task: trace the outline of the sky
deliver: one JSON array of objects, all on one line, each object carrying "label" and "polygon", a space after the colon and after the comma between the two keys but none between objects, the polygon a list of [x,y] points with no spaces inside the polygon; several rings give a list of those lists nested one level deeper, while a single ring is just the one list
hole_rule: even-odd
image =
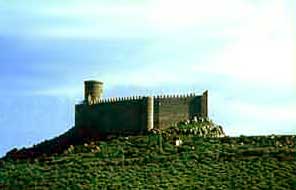
[{"label": "sky", "polygon": [[0,156],[15,147],[19,148],[35,144],[62,134],[74,125],[74,105],[83,99],[83,81],[91,79],[104,81],[104,97],[118,96],[172,94],[209,91],[209,117],[222,126],[228,136],[248,135],[295,134],[296,124],[296,2],[292,0],[184,0],[180,1],[168,0],[127,0],[85,1],[71,0],[61,2],[56,0],[29,1],[0,0]]}]

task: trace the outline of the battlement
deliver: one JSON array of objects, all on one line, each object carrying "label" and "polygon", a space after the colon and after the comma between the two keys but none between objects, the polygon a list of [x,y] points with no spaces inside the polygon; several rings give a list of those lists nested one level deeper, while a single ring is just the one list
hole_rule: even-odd
[{"label": "battlement", "polygon": [[178,99],[182,99],[186,98],[195,97],[196,95],[195,93],[192,93],[188,94],[168,94],[153,96],[155,99],[173,99],[171,98]]},{"label": "battlement", "polygon": [[101,104],[112,103],[125,102],[129,101],[142,100],[148,97],[142,96],[129,96],[125,97],[111,97],[103,99],[93,100],[95,101],[83,102],[86,103],[90,105]]},{"label": "battlement", "polygon": [[[111,97],[103,99],[96,99],[88,101],[82,102],[91,105],[97,104],[110,103],[124,102],[129,101],[142,100],[148,97],[149,96],[128,96],[124,97]],[[189,93],[191,94],[172,94],[154,95],[152,96],[154,100],[173,100],[177,101],[179,100],[181,101],[195,97],[197,97],[198,96],[194,93]]]},{"label": "battlement", "polygon": [[86,127],[95,128],[102,133],[142,133],[153,128],[163,128],[168,127],[182,120],[190,119],[195,116],[202,117],[208,117],[207,100],[208,92],[206,91],[201,95],[196,95],[195,93],[183,94],[165,94],[150,96],[138,96],[116,97],[102,98],[103,93],[103,83],[96,81],[85,81],[85,98],[83,102],[75,106],[75,125],[81,127]]}]

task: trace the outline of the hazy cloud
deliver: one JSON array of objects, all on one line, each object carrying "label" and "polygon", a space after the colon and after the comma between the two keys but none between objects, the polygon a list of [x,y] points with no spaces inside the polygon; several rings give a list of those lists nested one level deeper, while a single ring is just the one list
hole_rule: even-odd
[{"label": "hazy cloud", "polygon": [[[232,135],[249,134],[292,133],[295,128],[295,107],[296,97],[296,71],[295,44],[296,2],[291,0],[279,1],[275,0],[263,1],[231,0],[215,1],[187,0],[183,1],[163,0],[141,1],[81,1],[77,0],[65,1],[22,1],[0,1],[0,45],[2,49],[0,53],[0,94],[2,99],[20,97],[24,95],[34,96],[29,101],[35,101],[35,97],[42,97],[44,110],[30,113],[48,114],[45,108],[55,98],[71,98],[71,108],[73,102],[78,102],[83,96],[83,80],[94,79],[105,81],[105,96],[119,96],[133,94],[182,93],[194,90],[200,92],[209,88],[210,112],[213,119],[224,125],[227,133]],[[0,123],[9,125],[8,121],[18,115],[22,118],[27,114],[26,102],[10,116],[5,109],[12,106],[12,102],[0,111]],[[64,126],[72,116],[73,110],[68,109],[67,114],[57,120],[54,124]],[[53,111],[47,118],[55,118],[57,112]],[[59,106],[59,113],[63,113],[63,107]],[[47,125],[43,128],[50,130],[51,126]],[[38,126],[31,126],[32,130],[36,130]],[[31,109],[38,109],[37,105]]]}]

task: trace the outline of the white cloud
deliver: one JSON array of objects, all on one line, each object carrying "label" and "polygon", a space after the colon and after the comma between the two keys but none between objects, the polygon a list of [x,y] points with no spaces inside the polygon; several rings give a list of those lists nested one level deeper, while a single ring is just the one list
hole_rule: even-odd
[{"label": "white cloud", "polygon": [[248,22],[236,28],[230,28],[222,32],[220,35],[236,37],[233,43],[220,50],[220,52],[209,57],[206,64],[195,66],[195,71],[201,71],[226,77],[256,85],[281,86],[292,87],[294,83],[293,79],[295,75],[295,65],[296,61],[295,56],[295,38],[293,34],[291,19],[283,12],[283,8],[279,2],[270,5],[263,9],[258,13],[251,16]]},{"label": "white cloud", "polygon": [[[282,94],[284,101],[278,102],[279,99],[275,98],[273,94],[270,94],[265,92],[266,96],[269,101],[266,102],[251,92],[245,95],[251,97],[247,102],[244,97],[232,97],[231,99],[227,99],[226,96],[227,92],[209,92],[209,103],[210,117],[223,126],[227,134],[233,136],[242,135],[256,135],[279,134],[291,134],[295,133],[296,127],[296,121],[295,117],[296,113],[296,100],[289,96],[285,101],[285,95],[287,94]],[[282,93],[278,93],[277,95]],[[236,90],[240,91],[239,89]]]},{"label": "white cloud", "polygon": [[208,64],[196,67],[194,71],[207,72],[213,74],[219,75],[222,77],[229,77],[235,80],[238,80],[256,85],[261,85],[276,86],[283,85],[292,87],[293,83],[293,77],[295,73],[293,69],[295,61],[293,50],[291,46],[291,42],[274,42],[267,40],[257,39],[259,40],[244,39],[246,40],[241,40],[234,44],[229,46],[208,60]]},{"label": "white cloud", "polygon": [[[140,69],[131,69],[127,72],[125,82],[136,84],[149,85],[163,83],[191,83],[202,74],[208,76],[206,80],[210,79],[214,75],[228,78],[250,84],[274,87],[279,86],[292,87],[294,84],[293,78],[295,75],[295,39],[292,28],[292,19],[287,13],[283,3],[276,1],[271,1],[259,5],[246,2],[247,1],[234,1],[232,0],[220,2],[214,1],[197,1],[189,0],[184,2],[174,1],[155,1],[148,6],[147,17],[149,22],[153,28],[159,35],[163,35],[165,39],[160,38],[152,43],[157,44],[150,48],[159,49],[160,54],[164,52],[168,49],[174,49],[166,57],[150,54],[155,57],[152,63],[142,65]],[[208,38],[216,38],[230,40],[224,47],[214,51],[209,50],[208,57],[192,54],[192,49],[201,49],[204,44],[200,44],[196,38],[198,35],[204,35]],[[110,80],[120,81],[117,73],[116,76],[109,75]],[[183,44],[178,41],[182,41],[192,39],[192,44]],[[175,58],[180,55],[183,55],[183,60]],[[213,28],[214,24],[220,26],[220,28]],[[236,24],[227,25],[228,21]],[[149,54],[150,49],[146,49],[146,54]],[[174,45],[169,41],[177,41]]]},{"label": "white cloud", "polygon": [[[268,105],[252,104],[236,101],[232,101],[231,105],[227,108],[237,115],[240,115],[240,117],[244,117],[246,121],[247,120],[259,121],[261,120],[266,121],[270,121],[270,123],[278,123],[290,121],[294,121],[294,124],[296,124],[295,116],[296,114],[296,101],[292,103],[291,101],[289,105]],[[279,126],[277,127],[281,127],[283,126]]]},{"label": "white cloud", "polygon": [[210,25],[215,24],[227,23],[244,19],[249,15],[256,11],[256,7],[249,3],[243,1],[231,0],[221,1],[209,0],[207,1],[195,0],[175,1],[167,0],[162,1],[156,1],[150,6],[150,10],[147,15],[151,23],[157,28],[161,30],[166,30],[183,29],[187,27],[206,26]]},{"label": "white cloud", "polygon": [[[220,1],[210,0],[206,1],[198,0],[187,0],[183,1],[165,0],[148,1],[119,3],[119,2],[105,3],[101,1],[74,1],[71,3],[47,3],[45,7],[37,3],[33,5],[34,11],[27,6],[15,6],[18,10],[26,20],[26,22],[33,25],[32,28],[23,28],[33,34],[39,36],[59,37],[96,38],[122,38],[158,36],[166,37],[167,35],[171,35],[177,32],[192,30],[208,30],[208,27],[212,27],[218,24],[223,27],[223,24],[242,22],[255,12],[261,11],[258,6],[244,1],[230,0]],[[52,20],[56,22],[45,23]],[[64,25],[58,23],[62,21]]]},{"label": "white cloud", "polygon": [[[60,9],[55,6],[46,9],[42,16],[57,19],[64,19],[70,22],[64,25],[36,25],[38,30],[34,29],[31,33],[36,35],[36,30],[42,37],[69,38],[89,38],[93,40],[111,38],[127,39],[132,38],[151,38],[150,44],[143,48],[143,52],[137,52],[137,60],[133,60],[133,56],[114,67],[122,67],[122,70],[93,74],[97,72],[93,69],[89,71],[95,79],[101,80],[110,86],[121,85],[133,85],[152,88],[160,85],[173,84],[180,86],[184,84],[194,84],[200,86],[205,83],[214,86],[225,79],[234,81],[242,90],[245,85],[268,88],[277,90],[280,86],[286,89],[294,87],[295,83],[296,70],[295,65],[296,61],[295,56],[296,45],[293,18],[285,6],[285,2],[274,0],[257,2],[251,1],[228,0],[222,1],[211,0],[203,1],[194,0],[176,1],[155,1],[121,4],[102,4],[94,1],[88,4],[77,2],[68,6],[62,5]],[[251,134],[246,130],[255,130],[262,126],[272,126],[272,131],[281,131],[281,122],[287,124],[290,130],[295,125],[295,109],[290,105],[257,105],[256,98],[248,103],[238,101],[239,97],[234,98],[230,103],[225,100],[225,94],[232,89],[221,87],[219,92],[212,92],[213,94],[221,93],[221,98],[214,98],[212,105],[215,115],[235,133],[236,129],[246,134]],[[77,84],[77,87],[46,89],[37,93],[75,97],[83,92],[83,87]],[[214,50],[214,43],[218,43],[213,39],[225,40],[227,42]],[[130,67],[128,63],[132,62],[141,61],[137,66]],[[207,52],[201,56],[198,51],[208,48]],[[264,89],[258,94],[265,94]],[[212,39],[203,41],[199,39]],[[136,52],[131,51],[131,56]],[[244,132],[243,127],[248,127]],[[286,91],[283,96],[290,92]],[[248,94],[252,96],[251,90]],[[271,131],[267,128],[265,132]]]},{"label": "white cloud", "polygon": [[[94,37],[99,36],[107,30],[112,33],[112,29],[118,29],[127,35],[131,31],[133,35],[147,37],[151,32],[155,35],[162,35],[163,38],[172,33],[194,29],[205,30],[201,27],[207,27],[219,24],[235,23],[244,21],[257,10],[258,12],[258,7],[250,3],[244,1],[230,0],[220,1],[210,0],[206,1],[200,0],[186,0],[182,1],[172,0],[154,0],[152,1],[143,1],[139,3],[129,2],[124,4],[112,3],[105,3],[93,1],[87,2],[73,3],[69,5],[53,6],[45,9],[42,14],[45,16],[65,18],[71,20],[77,19],[76,28],[78,32],[73,35],[83,35],[87,36],[91,34]],[[65,28],[56,27],[52,30],[49,30],[48,34],[52,33],[56,35],[65,33],[70,31]],[[121,28],[122,24],[129,27]],[[79,27],[80,23],[85,27]],[[91,28],[94,33],[90,33]],[[75,29],[70,27],[67,29]],[[129,34],[127,37],[131,37]]]},{"label": "white cloud", "polygon": [[228,117],[231,118],[231,122],[226,127],[228,130],[230,135],[238,135],[242,134],[247,135],[285,134],[291,134],[295,133],[296,127],[296,122],[295,118],[296,112],[296,104],[292,102],[291,105],[284,105],[278,106],[272,105],[268,106],[264,105],[248,104],[241,102],[234,102],[236,101],[230,103],[227,109],[232,115]]}]

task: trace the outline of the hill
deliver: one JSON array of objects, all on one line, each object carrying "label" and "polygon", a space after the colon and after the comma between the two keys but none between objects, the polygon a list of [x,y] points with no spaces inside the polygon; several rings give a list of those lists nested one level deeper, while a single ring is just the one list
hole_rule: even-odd
[{"label": "hill", "polygon": [[263,136],[247,137],[243,136],[237,137],[214,137],[198,135],[196,126],[187,124],[177,129],[173,128],[165,131],[154,131],[148,134],[135,136],[108,137],[110,139],[90,140],[68,146],[62,151],[49,154],[41,154],[30,159],[11,157],[7,156],[0,161],[0,189],[129,189],[133,188],[138,189],[269,189],[296,189],[296,181],[295,136]]}]

